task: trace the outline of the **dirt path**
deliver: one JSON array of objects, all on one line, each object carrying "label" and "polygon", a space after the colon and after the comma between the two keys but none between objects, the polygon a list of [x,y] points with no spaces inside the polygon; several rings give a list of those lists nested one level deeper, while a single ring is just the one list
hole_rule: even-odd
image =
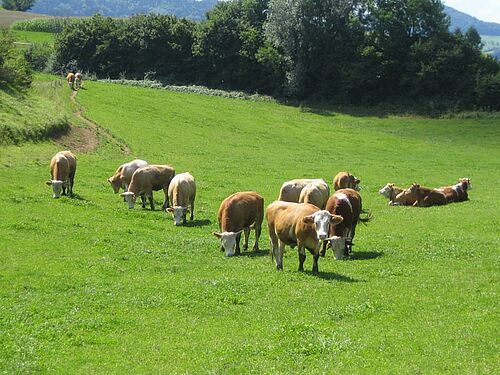
[{"label": "dirt path", "polygon": [[72,125],[69,132],[56,138],[55,141],[67,148],[79,152],[93,152],[99,145],[99,138],[103,137],[114,143],[126,154],[130,154],[130,149],[127,145],[113,137],[113,135],[106,130],[100,127],[95,123],[91,121],[83,115],[83,108],[77,104],[76,98],[78,93],[78,91],[73,90],[70,96],[70,99],[77,109],[74,113],[75,116],[87,126],[85,127],[79,127]]}]

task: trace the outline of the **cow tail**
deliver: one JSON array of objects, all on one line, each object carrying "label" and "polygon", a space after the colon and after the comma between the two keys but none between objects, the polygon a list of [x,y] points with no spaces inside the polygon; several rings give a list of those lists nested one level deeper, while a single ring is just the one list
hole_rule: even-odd
[{"label": "cow tail", "polygon": [[[365,226],[368,222],[372,221],[373,217],[372,211],[370,210],[363,209],[359,218],[358,221],[364,224]],[[362,215],[366,215],[364,217],[360,216]]]}]

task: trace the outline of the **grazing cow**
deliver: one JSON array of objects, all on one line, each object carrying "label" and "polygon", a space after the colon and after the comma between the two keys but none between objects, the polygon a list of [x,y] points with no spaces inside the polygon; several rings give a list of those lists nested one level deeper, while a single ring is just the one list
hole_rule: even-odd
[{"label": "grazing cow", "polygon": [[330,193],[330,189],[328,185],[325,181],[321,180],[317,180],[306,185],[301,191],[299,198],[299,203],[310,203],[316,206],[321,209],[325,209]]},{"label": "grazing cow", "polygon": [[[360,195],[354,189],[340,189],[333,194],[329,199],[326,206],[327,211],[334,215],[339,215],[344,219],[339,225],[330,227],[330,244],[333,250],[335,259],[346,259],[352,250],[352,242],[354,238],[357,224],[361,221],[360,216],[362,209],[362,200]],[[325,241],[321,254],[324,257],[325,255],[327,244]],[[362,221],[370,221],[368,218]]]},{"label": "grazing cow", "polygon": [[74,85],[76,89],[82,88],[81,87],[83,83],[83,75],[81,73],[77,72],[74,77]]},{"label": "grazing cow", "polygon": [[269,205],[266,211],[266,218],[268,226],[272,249],[272,254],[276,261],[276,266],[277,270],[283,270],[283,257],[285,245],[298,246],[299,265],[298,270],[303,271],[303,264],[306,258],[305,249],[309,250],[313,256],[313,263],[312,272],[318,272],[318,261],[322,241],[327,240],[330,227],[339,224],[343,220],[341,216],[333,215],[328,212],[308,203],[298,203],[275,201]]},{"label": "grazing cow", "polygon": [[218,213],[219,232],[213,232],[214,235],[221,240],[221,250],[225,252],[226,256],[240,255],[240,244],[241,233],[244,232],[245,237],[243,250],[248,250],[249,234],[252,226],[255,230],[255,241],[253,250],[258,251],[259,246],[258,244],[260,236],[264,212],[264,200],[257,192],[237,192],[223,200],[220,206]]},{"label": "grazing cow", "polygon": [[76,157],[69,151],[61,151],[52,157],[50,165],[51,173],[51,179],[45,183],[53,188],[53,197],[58,199],[61,195],[66,195],[66,188],[68,191],[70,196],[74,195],[73,194],[74,177],[76,172]]},{"label": "grazing cow", "polygon": [[468,195],[467,190],[472,188],[471,187],[470,179],[466,178],[460,178],[458,183],[452,186],[442,187],[436,190],[443,192],[446,198],[448,203],[455,202],[459,202],[468,200]]},{"label": "grazing cow", "polygon": [[323,183],[327,186],[326,182],[322,179],[296,179],[287,181],[282,185],[278,199],[279,201],[292,202],[298,203],[302,189],[303,189],[309,184],[314,182],[319,183]]},{"label": "grazing cow", "polygon": [[339,172],[334,178],[333,180],[334,190],[344,189],[348,188],[353,189],[357,191],[361,190],[360,189],[359,185],[360,181],[359,179],[348,172]]},{"label": "grazing cow", "polygon": [[136,159],[121,165],[116,171],[113,176],[108,179],[108,181],[111,185],[115,194],[119,192],[120,188],[123,188],[126,193],[128,190],[128,185],[130,184],[133,174],[137,169],[149,165],[145,160]]},{"label": "grazing cow", "polygon": [[178,174],[172,178],[168,190],[168,197],[172,207],[167,208],[167,212],[171,212],[176,226],[181,225],[181,222],[186,225],[186,216],[189,211],[190,206],[190,220],[193,220],[194,216],[194,204],[196,193],[196,186],[194,178],[190,173],[186,172],[187,173]]},{"label": "grazing cow", "polygon": [[380,194],[389,199],[389,205],[413,205],[416,201],[415,197],[409,194],[407,189],[401,188],[396,186],[392,183],[387,183],[383,188],[379,190],[379,194]]},{"label": "grazing cow", "polygon": [[75,78],[75,74],[71,72],[67,75],[66,79],[69,87],[72,88],[74,87]]},{"label": "grazing cow", "polygon": [[121,196],[124,196],[127,203],[130,209],[134,208],[137,197],[140,196],[142,201],[142,208],[145,208],[146,200],[146,196],[149,200],[151,210],[154,210],[153,191],[164,190],[164,202],[162,208],[164,209],[168,207],[168,190],[170,182],[175,175],[175,171],[172,166],[164,165],[149,165],[137,169],[133,174],[129,187],[127,192],[121,193]]},{"label": "grazing cow", "polygon": [[435,205],[443,205],[447,204],[447,200],[445,195],[443,192],[436,189],[425,188],[420,186],[419,184],[413,184],[408,190],[408,194],[414,196],[416,200],[413,206],[417,207],[427,207]]}]

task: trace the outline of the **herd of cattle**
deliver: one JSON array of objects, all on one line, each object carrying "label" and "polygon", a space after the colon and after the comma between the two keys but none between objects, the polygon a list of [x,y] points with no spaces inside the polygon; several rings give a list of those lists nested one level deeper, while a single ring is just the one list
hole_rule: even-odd
[{"label": "herd of cattle", "polygon": [[[298,248],[299,260],[299,271],[303,271],[303,264],[306,258],[306,248],[313,256],[313,272],[318,272],[318,258],[324,256],[328,248],[332,248],[335,259],[346,259],[352,250],[356,227],[359,222],[368,222],[372,216],[363,211],[359,188],[360,180],[348,172],[340,172],[334,177],[333,184],[335,191],[330,197],[330,186],[322,179],[298,179],[285,182],[281,188],[278,199],[272,203],[264,210],[264,198],[257,193],[251,191],[235,193],[223,200],[218,211],[219,232],[212,233],[221,241],[221,249],[227,256],[240,255],[240,241],[242,233],[244,234],[243,250],[248,250],[250,229],[254,229],[255,235],[254,251],[258,250],[263,220],[265,215],[269,231],[272,255],[275,260],[277,269],[282,271],[284,249],[286,245]],[[147,197],[152,211],[154,207],[153,191],[163,190],[164,194],[163,210],[171,213],[176,226],[186,223],[186,217],[189,212],[191,221],[194,217],[194,205],[196,194],[196,184],[193,176],[187,172],[176,175],[173,167],[166,165],[149,165],[146,161],[137,159],[120,166],[108,181],[116,194],[123,188],[122,195],[130,208],[134,208],[137,197],[141,197],[142,207],[145,208]],[[468,200],[467,190],[471,188],[470,179],[462,177],[456,185],[434,189],[428,189],[416,184],[407,189],[399,188],[389,183],[378,192],[390,200],[389,205],[408,205],[424,207]],[[53,187],[53,197],[57,198],[66,194],[72,195],[76,165],[76,157],[69,151],[60,151],[53,157],[50,164],[51,180],[46,183]]]},{"label": "herd of cattle", "polygon": [[76,90],[80,89],[83,83],[83,76],[80,72],[75,73],[71,72],[67,74],[66,78],[68,85],[72,90]]}]

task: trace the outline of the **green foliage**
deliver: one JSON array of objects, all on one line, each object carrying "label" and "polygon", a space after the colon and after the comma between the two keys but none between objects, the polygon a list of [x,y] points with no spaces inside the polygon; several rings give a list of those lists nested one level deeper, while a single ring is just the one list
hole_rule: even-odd
[{"label": "green foliage", "polygon": [[11,27],[13,30],[28,31],[38,32],[57,33],[61,32],[65,26],[69,25],[73,21],[69,18],[44,18],[40,19],[33,19],[18,21],[14,23]]},{"label": "green foliage", "polygon": [[37,0],[2,0],[2,4],[4,8],[4,9],[8,10],[21,11],[26,11],[33,7],[33,6],[36,1]]},{"label": "green foliage", "polygon": [[54,49],[52,45],[48,43],[33,43],[28,46],[28,48],[23,51],[25,59],[29,64],[31,68],[37,71],[51,71],[53,64]]},{"label": "green foliage", "polygon": [[17,88],[26,88],[31,84],[32,74],[30,69],[26,61],[23,57],[17,50],[14,45],[14,39],[8,29],[0,28],[0,88],[3,86],[9,86],[11,85]]},{"label": "green foliage", "polygon": [[[64,147],[50,142],[0,148],[0,276],[0,373],[109,374],[429,374],[495,374],[498,368],[498,262],[499,256],[498,199],[500,187],[496,182],[500,157],[498,119],[482,120],[350,115],[340,112],[131,87],[87,81],[76,99],[85,109],[84,115],[130,145],[131,153],[126,155],[114,145],[103,140],[100,147],[92,153],[76,152],[78,163],[74,190],[78,197],[54,200],[47,185],[50,158]],[[257,190],[268,204],[277,198],[282,181],[302,177],[322,177],[330,182],[333,174],[348,169],[362,179],[363,207],[372,209],[376,218],[366,226],[358,227],[352,261],[333,261],[331,251],[319,261],[320,275],[297,272],[297,249],[286,248],[283,272],[277,272],[268,254],[268,232],[264,225],[259,254],[246,250],[241,257],[225,258],[211,232],[217,230],[217,209],[223,198],[238,190]],[[166,212],[127,208],[106,181],[120,164],[138,157],[153,163],[172,163],[179,172],[189,171],[196,177],[198,190],[194,224],[176,228]],[[470,177],[474,186],[468,202],[426,209],[390,206],[376,191],[390,180],[407,187],[414,181],[435,187],[455,182],[458,177]],[[312,265],[308,254],[305,269]],[[157,203],[162,195],[155,192]]]},{"label": "green foliage", "polygon": [[477,87],[477,93],[479,106],[490,109],[491,110],[500,111],[500,72],[495,74],[485,75],[481,77],[479,83]]}]

